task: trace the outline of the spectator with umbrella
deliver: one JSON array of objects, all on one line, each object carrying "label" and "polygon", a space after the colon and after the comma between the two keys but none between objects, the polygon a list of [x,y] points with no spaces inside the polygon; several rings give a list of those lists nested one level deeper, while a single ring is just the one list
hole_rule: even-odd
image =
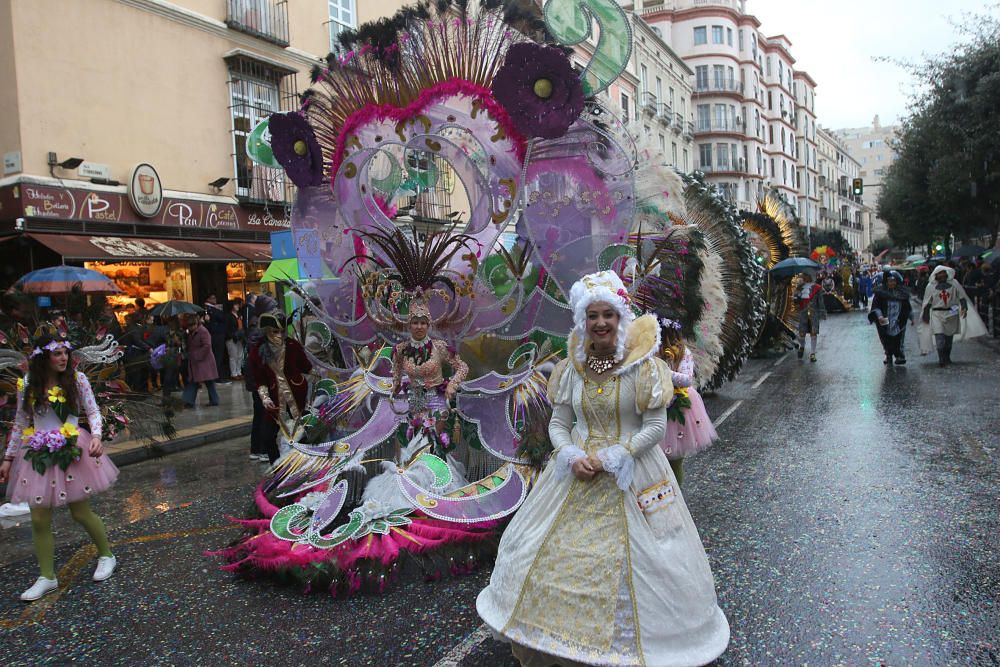
[{"label": "spectator with umbrella", "polygon": [[204,383],[209,395],[209,405],[214,406],[220,405],[215,382],[218,378],[218,371],[212,347],[211,335],[201,322],[201,318],[195,315],[189,315],[185,324],[187,335],[188,381],[183,393],[183,400],[186,407],[191,408],[195,407],[195,402],[200,384]]}]

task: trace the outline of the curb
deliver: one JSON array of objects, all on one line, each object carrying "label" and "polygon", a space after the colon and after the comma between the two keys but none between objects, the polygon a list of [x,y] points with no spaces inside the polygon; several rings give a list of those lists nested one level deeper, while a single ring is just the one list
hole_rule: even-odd
[{"label": "curb", "polygon": [[140,446],[124,451],[110,454],[111,461],[118,467],[125,466],[210,444],[234,438],[248,436],[251,431],[251,423],[248,419],[246,423],[234,425],[208,432],[179,437],[166,442],[160,443],[155,447],[147,446]]}]

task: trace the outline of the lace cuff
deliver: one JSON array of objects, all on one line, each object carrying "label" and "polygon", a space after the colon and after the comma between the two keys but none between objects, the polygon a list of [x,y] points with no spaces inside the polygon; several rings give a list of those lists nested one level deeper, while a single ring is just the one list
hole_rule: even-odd
[{"label": "lace cuff", "polygon": [[630,487],[634,473],[634,459],[630,452],[622,445],[615,445],[598,451],[597,456],[601,461],[606,472],[610,473],[615,477],[617,486],[624,491]]},{"label": "lace cuff", "polygon": [[556,453],[555,464],[555,472],[557,479],[562,479],[569,475],[573,464],[577,461],[587,457],[586,453],[580,448],[574,445],[566,445],[558,449]]}]

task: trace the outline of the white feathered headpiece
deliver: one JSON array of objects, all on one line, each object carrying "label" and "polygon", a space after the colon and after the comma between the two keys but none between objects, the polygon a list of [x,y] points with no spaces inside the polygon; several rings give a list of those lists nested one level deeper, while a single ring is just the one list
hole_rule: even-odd
[{"label": "white feathered headpiece", "polygon": [[604,271],[587,275],[574,284],[570,293],[570,304],[573,311],[574,320],[575,348],[572,352],[579,363],[585,363],[589,341],[587,335],[587,309],[591,304],[599,302],[607,303],[616,309],[620,317],[617,334],[615,358],[615,362],[623,360],[628,327],[635,320],[635,315],[630,305],[630,297],[620,277],[614,271]]}]

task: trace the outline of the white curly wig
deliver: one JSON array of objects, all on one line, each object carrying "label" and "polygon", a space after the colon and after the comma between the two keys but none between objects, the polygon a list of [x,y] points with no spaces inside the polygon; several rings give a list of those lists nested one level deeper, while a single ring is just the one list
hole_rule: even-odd
[{"label": "white curly wig", "polygon": [[614,271],[604,271],[584,276],[572,286],[570,294],[570,304],[573,311],[574,322],[575,346],[572,352],[579,363],[585,363],[589,342],[587,331],[587,309],[591,304],[599,302],[607,303],[616,309],[620,317],[616,341],[615,361],[620,362],[624,357],[627,331],[630,325],[635,319],[635,315],[628,302],[629,297],[621,278]]}]

